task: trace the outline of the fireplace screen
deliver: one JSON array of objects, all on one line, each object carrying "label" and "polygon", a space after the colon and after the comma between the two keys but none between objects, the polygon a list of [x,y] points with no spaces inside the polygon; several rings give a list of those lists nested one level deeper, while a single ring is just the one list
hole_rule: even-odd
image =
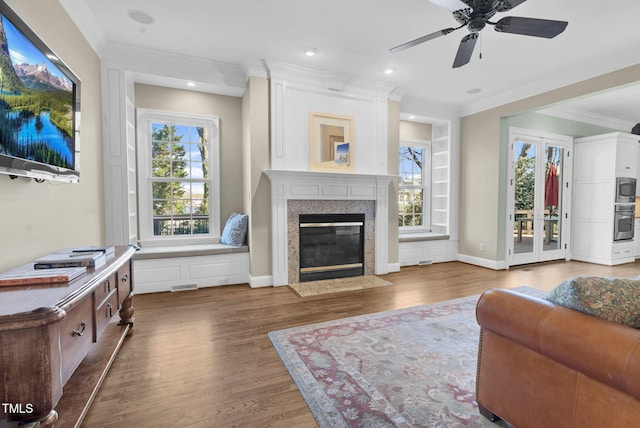
[{"label": "fireplace screen", "polygon": [[299,277],[300,282],[364,275],[364,214],[305,214],[299,216],[300,235],[300,268]]}]

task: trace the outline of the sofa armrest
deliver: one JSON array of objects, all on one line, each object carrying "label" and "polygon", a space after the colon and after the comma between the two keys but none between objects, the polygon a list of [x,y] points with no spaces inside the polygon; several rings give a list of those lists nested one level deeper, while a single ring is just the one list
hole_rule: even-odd
[{"label": "sofa armrest", "polygon": [[489,289],[481,296],[476,306],[476,315],[478,323],[483,330],[487,330],[527,347],[583,374],[640,399],[640,330],[581,313],[549,302],[545,300],[502,289]]}]

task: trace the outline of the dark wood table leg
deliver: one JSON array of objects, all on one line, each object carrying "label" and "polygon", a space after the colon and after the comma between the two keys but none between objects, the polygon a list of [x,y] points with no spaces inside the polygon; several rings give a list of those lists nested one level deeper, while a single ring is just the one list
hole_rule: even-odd
[{"label": "dark wood table leg", "polygon": [[48,415],[47,415],[39,421],[40,425],[40,427],[45,428],[53,427],[54,425],[58,420],[58,414],[55,410],[51,410]]},{"label": "dark wood table leg", "polygon": [[134,308],[132,304],[134,293],[130,292],[123,302],[121,307],[119,313],[121,319],[118,325],[129,325],[130,327],[127,336],[131,336],[133,333],[133,328],[135,319],[134,314]]}]

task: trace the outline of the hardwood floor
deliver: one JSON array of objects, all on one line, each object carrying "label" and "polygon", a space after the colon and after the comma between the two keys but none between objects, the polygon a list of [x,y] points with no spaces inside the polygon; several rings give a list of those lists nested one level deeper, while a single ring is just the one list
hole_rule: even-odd
[{"label": "hardwood floor", "polygon": [[524,266],[505,271],[495,271],[457,262],[452,262],[408,268],[381,277],[392,282],[392,286],[320,296],[300,298],[288,287],[251,289],[247,284],[207,288],[192,291],[139,295],[134,298],[136,320],[135,333],[125,341],[86,418],[83,427],[297,427],[315,427],[315,420],[267,337],[269,331],[368,313],[401,308],[477,294],[490,287],[509,288],[525,285],[548,291],[567,278],[582,275],[597,275],[634,278],[640,274],[640,262],[613,267],[576,262],[558,262]]}]

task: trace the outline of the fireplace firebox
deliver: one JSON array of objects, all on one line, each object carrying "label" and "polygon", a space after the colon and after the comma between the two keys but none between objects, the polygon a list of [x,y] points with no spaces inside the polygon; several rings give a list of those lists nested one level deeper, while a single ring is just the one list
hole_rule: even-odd
[{"label": "fireplace firebox", "polygon": [[300,214],[299,219],[299,252],[300,256],[299,281],[301,282],[357,276],[364,275],[364,234],[365,214]]}]

